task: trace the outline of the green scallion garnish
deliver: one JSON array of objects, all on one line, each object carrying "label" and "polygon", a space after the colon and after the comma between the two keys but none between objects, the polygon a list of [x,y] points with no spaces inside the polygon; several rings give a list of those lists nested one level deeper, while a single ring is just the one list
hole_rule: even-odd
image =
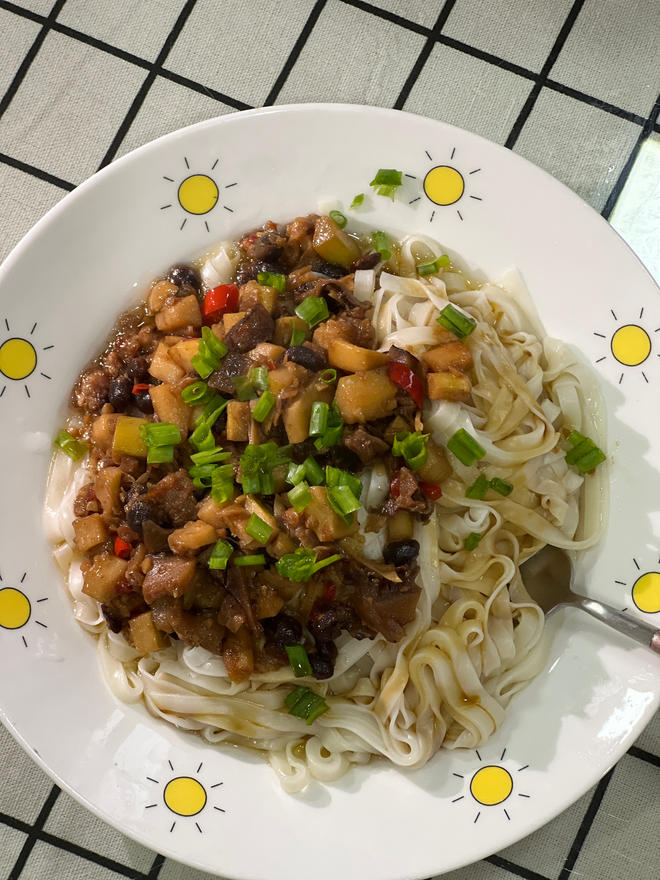
[{"label": "green scallion garnish", "polygon": [[269,389],[268,374],[268,369],[264,366],[256,366],[249,369],[248,374],[248,379],[258,391],[265,391]]},{"label": "green scallion garnish", "polygon": [[325,432],[314,441],[315,448],[320,451],[339,444],[342,440],[344,423],[337,405],[334,400],[328,412],[327,426]]},{"label": "green scallion garnish", "polygon": [[327,497],[331,507],[342,519],[349,526],[353,521],[353,513],[360,508],[360,503],[359,499],[346,484],[335,487],[326,489]]},{"label": "green scallion garnish", "polygon": [[362,205],[364,201],[364,193],[358,193],[353,199],[351,203],[350,208],[352,210]]},{"label": "green scallion garnish", "polygon": [[480,474],[472,485],[467,489],[465,494],[467,498],[474,500],[482,500],[485,496],[489,488],[489,480],[482,474]]},{"label": "green scallion garnish", "polygon": [[217,464],[230,458],[232,453],[223,451],[221,447],[215,447],[214,449],[206,450],[191,454],[191,459],[195,465]]},{"label": "green scallion garnish", "polygon": [[61,430],[56,437],[54,443],[58,448],[73,460],[76,461],[83,457],[88,449],[88,445],[77,439],[66,430]]},{"label": "green scallion garnish", "polygon": [[312,296],[307,296],[295,309],[296,315],[308,323],[311,328],[315,326],[329,317],[329,310],[324,298]]},{"label": "green scallion garnish", "polygon": [[371,236],[374,249],[379,252],[381,258],[385,261],[389,260],[391,256],[390,241],[386,233],[382,231],[374,231]]},{"label": "green scallion garnish", "polygon": [[181,436],[180,429],[175,425],[170,423],[160,422],[160,423],[140,424],[140,434],[145,445],[156,447],[174,445],[181,443]]},{"label": "green scallion garnish", "polygon": [[307,481],[312,485],[319,485],[323,482],[324,476],[322,468],[312,456],[308,456],[302,464]]},{"label": "green scallion garnish", "polygon": [[471,466],[476,461],[481,459],[486,455],[486,451],[481,446],[466,430],[461,428],[451,437],[447,444],[447,448],[466,466]]},{"label": "green scallion garnish", "polygon": [[222,540],[218,540],[214,547],[208,561],[208,567],[212,570],[225,570],[229,559],[235,550],[229,542]]},{"label": "green scallion garnish", "polygon": [[281,293],[285,292],[286,288],[286,278],[283,274],[267,272],[259,272],[257,275],[257,279],[258,283],[264,285],[272,287],[278,292]]},{"label": "green scallion garnish", "polygon": [[235,471],[232,464],[218,466],[213,470],[211,481],[211,497],[216,504],[220,504],[232,499],[234,491],[233,471]]},{"label": "green scallion garnish", "polygon": [[507,496],[513,491],[513,484],[500,478],[496,477],[490,480],[489,487],[500,495]]},{"label": "green scallion garnish", "polygon": [[318,571],[335,562],[341,558],[337,553],[317,562],[317,552],[300,546],[292,553],[283,555],[276,563],[276,568],[279,574],[294,582],[306,582]]},{"label": "green scallion garnish", "polygon": [[341,486],[348,486],[354,495],[359,498],[362,492],[362,483],[357,477],[347,471],[343,470],[327,465],[325,469],[325,474],[326,484],[329,488],[333,488]]},{"label": "green scallion garnish", "polygon": [[234,386],[237,398],[241,401],[247,401],[255,399],[259,396],[258,395],[252,382],[247,374],[242,376],[232,377],[231,381]]},{"label": "green scallion garnish", "polygon": [[421,469],[427,461],[428,455],[427,444],[429,435],[417,431],[413,433],[409,432],[401,432],[396,434],[392,448],[392,455],[399,457],[403,457],[407,465],[413,471]]},{"label": "green scallion garnish", "polygon": [[301,344],[305,341],[306,333],[303,329],[299,327],[293,326],[292,329],[290,343],[290,348]]},{"label": "green scallion garnish", "polygon": [[309,485],[304,479],[302,481],[296,484],[287,494],[289,501],[297,513],[301,513],[312,501],[312,496],[309,490]]},{"label": "green scallion garnish", "polygon": [[233,561],[235,566],[240,567],[263,565],[266,565],[266,558],[264,554],[255,554],[251,555],[247,555],[235,557]]},{"label": "green scallion garnish", "polygon": [[220,366],[220,362],[227,352],[227,347],[213,332],[209,327],[202,327],[202,337],[199,343],[198,354],[191,358],[191,362],[193,366],[202,379],[208,378],[213,371],[217,370]]},{"label": "green scallion garnish", "polygon": [[290,483],[295,486],[303,480],[305,479],[306,473],[304,464],[296,464],[292,462],[289,467],[286,479]]},{"label": "green scallion garnish", "polygon": [[379,169],[374,178],[369,185],[375,188],[375,194],[391,198],[393,201],[397,189],[402,183],[402,172],[394,169]]},{"label": "green scallion garnish", "polygon": [[332,368],[328,368],[323,371],[319,376],[319,378],[323,383],[328,384],[332,384],[337,381],[337,373],[336,369]]},{"label": "green scallion garnish", "polygon": [[450,264],[450,259],[448,255],[444,254],[430,261],[418,264],[417,268],[419,276],[426,276],[437,273],[440,268],[447,268]]},{"label": "green scallion garnish", "polygon": [[476,321],[459,310],[450,303],[441,310],[440,315],[437,319],[437,322],[461,339],[465,338],[473,332],[476,326]]},{"label": "green scallion garnish", "polygon": [[240,460],[241,481],[244,494],[256,494],[271,495],[275,493],[274,481],[272,473],[274,468],[290,462],[290,447],[278,447],[274,442],[270,441],[264,444],[249,445],[244,450]]},{"label": "green scallion garnish", "polygon": [[286,645],[285,649],[289,662],[294,673],[295,677],[300,677],[311,676],[313,672],[306,649],[301,645]]},{"label": "green scallion garnish", "polygon": [[464,539],[464,549],[469,551],[473,551],[479,544],[483,536],[478,533],[472,532]]},{"label": "green scallion garnish", "polygon": [[261,423],[266,419],[275,405],[275,397],[270,391],[266,390],[261,395],[257,403],[252,412],[252,416],[254,420]]},{"label": "green scallion garnish", "polygon": [[213,392],[208,387],[206,383],[200,380],[192,383],[182,390],[181,397],[185,403],[191,406],[206,404],[213,396]]},{"label": "green scallion garnish", "polygon": [[327,428],[328,423],[329,409],[328,403],[321,401],[315,401],[312,406],[311,410],[309,426],[309,436],[316,436],[323,435]]},{"label": "green scallion garnish", "polygon": [[304,720],[309,726],[322,714],[328,711],[329,707],[325,700],[319,695],[304,687],[296,687],[285,699],[285,705],[289,708],[289,713]]},{"label": "green scallion garnish", "polygon": [[337,210],[333,210],[329,212],[328,216],[342,229],[347,225],[347,219],[344,214]]},{"label": "green scallion garnish", "polygon": [[248,535],[260,544],[265,545],[273,533],[274,529],[260,517],[256,514],[251,514],[247,522],[245,529]]},{"label": "green scallion garnish", "polygon": [[573,431],[568,435],[567,440],[574,447],[564,456],[567,464],[576,466],[581,473],[588,473],[601,463],[606,460],[606,456],[598,446],[589,438],[577,431]]}]

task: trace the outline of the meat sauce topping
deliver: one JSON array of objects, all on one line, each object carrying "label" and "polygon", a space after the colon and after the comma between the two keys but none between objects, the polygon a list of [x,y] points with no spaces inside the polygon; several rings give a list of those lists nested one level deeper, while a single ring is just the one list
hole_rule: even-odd
[{"label": "meat sauce topping", "polygon": [[[428,375],[441,376],[432,385],[469,395],[469,350],[450,332],[424,364],[404,350],[376,351],[369,306],[353,297],[354,271],[381,265],[380,254],[344,232],[330,217],[311,215],[281,226],[271,222],[245,236],[236,247],[240,256],[233,281],[208,290],[194,265],[176,265],[150,287],[145,305],[121,317],[103,354],[81,374],[72,393],[73,412],[64,448],[89,447],[92,481],[81,489],[74,504],[76,546],[83,555],[84,592],[101,603],[107,625],[144,655],[167,645],[169,637],[220,655],[233,682],[289,664],[323,680],[332,676],[340,634],[398,641],[414,615],[420,591],[416,581],[419,544],[413,538],[415,520],[426,517],[451,469],[443,450],[423,433],[422,400],[447,394],[432,390]],[[357,515],[365,501],[359,474],[374,468],[390,488],[367,514],[366,529],[388,528],[382,560],[364,557]]]}]

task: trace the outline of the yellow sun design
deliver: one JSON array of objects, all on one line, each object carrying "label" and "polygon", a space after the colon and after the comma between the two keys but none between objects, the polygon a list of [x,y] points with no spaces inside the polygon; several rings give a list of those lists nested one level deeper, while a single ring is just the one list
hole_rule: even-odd
[{"label": "yellow sun design", "polygon": [[[176,200],[180,208],[188,215],[201,217],[210,213],[221,203],[220,196],[220,186],[215,178],[208,173],[201,171],[186,175],[177,185]],[[161,211],[174,207],[174,201],[161,206]],[[184,216],[180,226],[180,231],[184,228],[188,220],[188,216]],[[190,164],[188,158],[184,156],[184,160],[187,171],[190,171]],[[165,180],[171,183],[177,183],[173,177],[163,176]],[[226,190],[234,187],[238,184],[234,182],[222,187]],[[209,171],[214,171],[220,160],[216,159]],[[223,209],[233,213],[233,209],[226,204],[222,204]],[[207,231],[211,231],[207,219],[203,220]]]},{"label": "yellow sun design", "polygon": [[[433,166],[423,175],[422,190],[423,194],[433,206],[430,217],[430,223],[434,220],[438,207],[442,208],[455,205],[467,198],[482,202],[482,197],[468,192],[468,184],[470,176],[480,172],[481,168],[464,171],[447,162],[453,161],[457,148],[453,148],[448,158],[436,161],[429,151],[425,151],[426,155]],[[408,204],[414,204],[423,199],[421,195],[410,200]],[[460,220],[464,220],[462,211],[457,207],[456,212]],[[406,174],[406,177],[417,179],[416,175]]]},{"label": "yellow sun design", "polygon": [[[514,794],[515,782],[511,771],[502,765],[507,751],[505,747],[497,764],[484,764],[469,776],[467,792],[453,799],[451,803],[457,803],[465,799],[468,792],[472,799],[481,807],[493,807],[504,803]],[[516,769],[515,773],[527,770],[529,765],[525,765]],[[474,824],[478,821],[483,811],[479,810],[474,819]],[[507,808],[502,809],[508,821],[511,817]],[[529,798],[530,795],[518,792],[518,797]],[[466,778],[463,774],[456,773],[452,775],[462,779]],[[481,754],[475,749],[478,760],[482,762]]]},{"label": "yellow sun design", "polygon": [[[189,818],[201,814],[208,805],[208,790],[200,780],[192,776],[177,775],[168,779],[162,790],[163,802],[171,812],[180,817]],[[219,788],[223,783],[219,782],[209,786],[210,791]],[[146,809],[152,809],[158,807],[158,802],[146,804]],[[148,776],[147,780],[157,785],[161,785],[160,781]],[[195,776],[199,775],[203,767],[203,761],[197,768]],[[224,813],[225,809],[218,806],[213,806],[213,810]],[[174,831],[178,820],[174,820],[170,828],[170,832]],[[204,833],[202,828],[196,820],[195,825],[200,833]],[[174,767],[171,761],[168,761],[169,768],[174,773]]]},{"label": "yellow sun design", "polygon": [[[25,393],[29,399],[30,395],[29,385],[25,382],[37,369],[39,358],[35,344],[28,338],[10,335],[0,343],[0,398],[5,392],[7,385],[2,383],[2,379],[6,379],[12,382],[23,382]],[[8,321],[5,317],[5,325],[8,335],[12,332]],[[38,326],[35,321],[30,331],[29,336],[33,335]],[[51,376],[44,372],[39,373],[45,379],[50,380]],[[42,351],[47,351],[53,349],[53,345],[42,347]]]},{"label": "yellow sun design", "polygon": [[[650,614],[660,613],[660,572],[654,571],[647,571],[636,576],[631,588],[631,595],[634,605],[642,612]],[[614,583],[618,585],[628,587],[630,582],[616,579]],[[633,558],[636,572],[643,571],[637,559]],[[621,610],[626,611],[627,607]]]},{"label": "yellow sun design", "polygon": [[[41,627],[47,628],[46,624],[32,617],[32,604],[27,594],[16,586],[2,586],[2,576],[0,576],[0,630],[12,631],[21,630],[32,620]],[[29,647],[25,634],[20,634],[24,646]],[[24,572],[19,583],[23,585],[27,577],[27,572]],[[47,601],[47,597],[36,600],[39,604]]]},{"label": "yellow sun design", "polygon": [[[647,361],[652,352],[653,346],[651,332],[639,323],[629,322],[619,326],[610,334],[599,332],[594,332],[595,336],[609,341],[611,353],[617,363],[626,368],[632,368],[639,367]],[[611,316],[618,325],[620,320],[614,310],[610,309]],[[645,382],[649,381],[646,371],[642,369],[641,374]],[[606,360],[607,355],[603,355],[595,361],[599,364]],[[644,309],[642,308],[636,321],[642,321]],[[623,381],[624,371],[619,374],[619,385]]]}]

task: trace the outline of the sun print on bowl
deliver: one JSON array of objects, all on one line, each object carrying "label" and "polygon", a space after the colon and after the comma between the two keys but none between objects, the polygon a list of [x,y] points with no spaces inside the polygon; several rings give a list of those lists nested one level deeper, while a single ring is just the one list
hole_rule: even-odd
[{"label": "sun print on bowl", "polygon": [[[31,623],[46,629],[48,624],[35,618],[33,605],[24,586],[27,578],[27,572],[24,572],[17,582],[5,582],[0,574],[0,638],[14,634],[19,634],[24,647],[28,647],[29,630],[27,626]],[[33,601],[36,606],[48,601],[47,597],[41,597]]]},{"label": "sun print on bowl", "polygon": [[226,184],[218,183],[221,176],[219,165],[220,160],[216,159],[208,169],[192,169],[188,157],[184,156],[186,171],[185,176],[174,177],[163,175],[164,180],[176,186],[176,196],[174,200],[160,206],[161,211],[179,207],[185,213],[178,229],[183,230],[190,218],[202,218],[207,232],[210,232],[208,217],[219,205],[227,212],[233,213],[234,209],[222,201],[222,190],[227,190],[237,186],[237,181]]},{"label": "sun print on bowl", "polygon": [[[611,355],[615,362],[626,369],[619,372],[618,384],[622,384],[626,371],[646,365],[640,372],[645,382],[649,383],[648,370],[648,362],[653,350],[653,334],[660,332],[660,327],[652,330],[642,324],[644,312],[642,307],[637,318],[624,323],[615,310],[610,309],[610,313],[617,327],[609,333],[594,331],[594,336],[608,341]],[[608,354],[603,354],[596,359],[596,365],[605,362],[608,358]]]},{"label": "sun print on bowl", "polygon": [[[411,199],[407,204],[412,205],[421,201],[424,197],[432,206],[429,222],[433,222],[434,218],[440,215],[438,209],[451,207],[456,213],[460,220],[464,220],[465,203],[468,198],[478,202],[484,201],[481,196],[472,191],[472,176],[481,172],[481,168],[470,169],[457,162],[453,161],[457,151],[454,146],[447,158],[436,153],[432,156],[429,150],[424,151],[431,165],[430,169],[426,170],[422,178],[422,194]],[[406,177],[418,180],[417,176],[406,173]]]},{"label": "sun print on bowl", "polygon": [[34,335],[39,325],[35,321],[27,335],[15,335],[9,321],[5,317],[4,322],[4,333],[0,335],[0,399],[4,395],[9,383],[23,384],[24,392],[27,397],[31,398],[29,379],[36,374],[47,380],[51,380],[51,376],[40,369],[40,353],[54,349],[54,345],[39,346]]},{"label": "sun print on bowl", "polygon": [[[215,811],[225,813],[225,809],[216,804],[210,805],[209,800],[224,783],[218,782],[206,785],[198,778],[203,768],[203,761],[198,765],[194,775],[175,775],[176,771],[172,762],[168,761],[169,772],[167,781],[164,783],[152,777],[147,777],[148,781],[161,787],[160,794],[162,801],[169,811],[176,816],[186,819],[198,816],[209,806]],[[151,810],[159,807],[159,801],[155,801],[146,805],[145,809]],[[169,827],[170,834],[176,829],[178,819],[174,819]],[[194,823],[199,833],[203,833],[203,829],[196,818]]]},{"label": "sun print on bowl", "polygon": [[454,805],[470,799],[477,804],[477,811],[472,822],[477,823],[484,812],[481,808],[502,807],[503,814],[509,822],[512,817],[510,813],[511,803],[507,803],[506,807],[502,806],[511,798],[515,796],[522,798],[529,799],[531,795],[517,790],[518,786],[517,774],[527,769],[529,765],[522,766],[513,771],[502,765],[507,751],[506,747],[502,752],[498,762],[490,764],[484,764],[480,752],[475,749],[475,753],[481,765],[473,773],[466,775],[453,772],[453,776],[466,780],[467,787],[464,793],[451,800]]},{"label": "sun print on bowl", "polygon": [[[648,570],[644,571],[637,558],[632,559],[635,568],[633,578],[626,580],[618,579],[613,582],[617,585],[630,588],[630,594],[635,607],[641,611],[648,614],[660,613],[660,571]],[[628,611],[627,607],[621,611]]]}]

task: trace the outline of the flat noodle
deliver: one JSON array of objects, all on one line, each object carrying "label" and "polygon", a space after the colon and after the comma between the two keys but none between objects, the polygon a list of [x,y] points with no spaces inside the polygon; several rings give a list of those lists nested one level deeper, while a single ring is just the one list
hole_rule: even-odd
[{"label": "flat noodle", "polygon": [[[564,344],[546,337],[519,275],[509,275],[509,290],[489,283],[472,289],[460,273],[450,270],[429,280],[381,273],[372,318],[382,351],[394,343],[419,355],[433,342],[438,312],[450,300],[478,322],[469,342],[474,361],[472,405],[429,401],[423,417],[436,442],[445,444],[458,427],[466,427],[484,448],[490,476],[498,476],[514,485],[510,496],[471,502],[464,493],[480,472],[453,459],[454,472],[427,524],[417,524],[421,594],[415,616],[399,643],[342,636],[333,677],[314,684],[331,708],[310,726],[282,707],[294,681],[290,668],[252,676],[248,682],[232,684],[220,657],[175,641],[168,648],[139,659],[123,638],[106,631],[97,603],[81,593],[80,558],[74,551],[71,527],[73,499],[86,478],[85,462],[77,468],[60,453],[54,458],[46,504],[49,536],[57,543],[57,563],[65,570],[77,620],[96,635],[101,666],[112,692],[125,703],[143,699],[152,713],[181,728],[198,732],[209,743],[228,743],[251,747],[266,753],[286,792],[298,792],[313,780],[329,782],[378,755],[401,767],[421,768],[439,748],[478,748],[501,726],[508,701],[542,668],[544,614],[525,592],[519,565],[546,543],[574,551],[593,546],[602,534],[607,497],[607,475],[603,467],[587,478],[568,468],[559,445],[561,428],[578,428],[603,447],[604,421],[596,381]],[[410,274],[420,253],[431,259],[441,253],[435,241],[411,235],[401,243],[401,270]],[[232,258],[220,247],[215,268],[225,279]],[[464,540],[472,531],[485,534],[475,552],[464,550]],[[360,282],[367,291],[373,278],[365,275]]]}]

